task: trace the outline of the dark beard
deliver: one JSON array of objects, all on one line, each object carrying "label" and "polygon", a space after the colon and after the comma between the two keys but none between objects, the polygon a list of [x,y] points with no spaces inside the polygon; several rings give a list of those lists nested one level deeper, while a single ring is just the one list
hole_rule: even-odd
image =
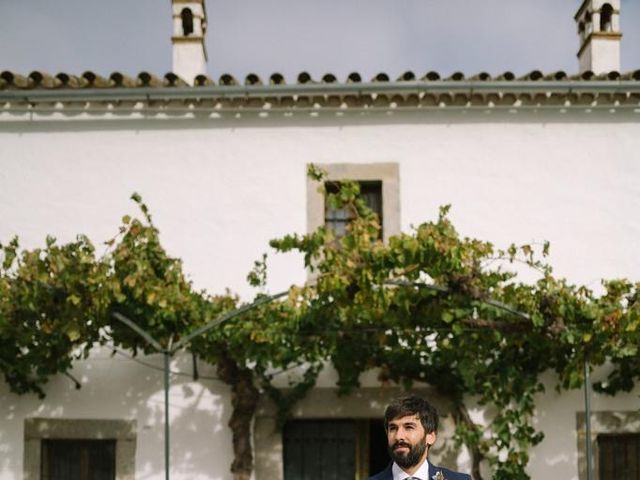
[{"label": "dark beard", "polygon": [[401,445],[409,447],[409,452],[405,454],[396,453],[394,449],[398,444],[397,443],[388,447],[389,454],[396,464],[404,469],[410,468],[416,466],[420,461],[427,447],[424,440],[415,445],[403,444]]}]

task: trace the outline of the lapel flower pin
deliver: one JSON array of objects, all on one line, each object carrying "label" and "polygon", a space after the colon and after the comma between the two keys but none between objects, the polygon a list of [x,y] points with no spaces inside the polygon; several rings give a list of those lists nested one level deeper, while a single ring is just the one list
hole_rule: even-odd
[{"label": "lapel flower pin", "polygon": [[442,472],[443,471],[439,471],[434,475],[432,476],[433,480],[446,480]]}]

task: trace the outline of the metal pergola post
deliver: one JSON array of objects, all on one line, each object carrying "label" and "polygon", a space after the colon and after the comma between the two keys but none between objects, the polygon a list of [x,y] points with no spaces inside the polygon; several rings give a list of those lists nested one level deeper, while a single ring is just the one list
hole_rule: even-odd
[{"label": "metal pergola post", "polygon": [[592,480],[593,476],[592,468],[593,468],[592,450],[591,439],[591,384],[589,366],[588,356],[585,352],[584,363],[584,386],[585,408],[585,432],[586,454],[586,466],[587,480]]},{"label": "metal pergola post", "polygon": [[169,382],[170,352],[166,349],[163,353],[164,359],[164,402],[165,406],[164,411],[164,436],[165,440],[164,444],[165,466],[165,480],[169,480],[170,474],[170,438],[169,415]]}]

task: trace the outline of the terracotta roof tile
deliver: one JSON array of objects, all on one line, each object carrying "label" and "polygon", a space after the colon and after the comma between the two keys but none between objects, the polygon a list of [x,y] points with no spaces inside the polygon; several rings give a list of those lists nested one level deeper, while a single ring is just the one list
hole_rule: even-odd
[{"label": "terracotta roof tile", "polygon": [[543,79],[543,75],[541,71],[537,70],[534,70],[519,78],[518,80],[522,80],[527,81],[525,80],[536,81]]},{"label": "terracotta roof tile", "polygon": [[310,74],[305,71],[298,74],[297,79],[297,84],[302,85],[306,84],[315,83],[312,78]]},{"label": "terracotta roof tile", "polygon": [[110,75],[110,79],[114,87],[120,87],[129,88],[137,86],[137,81],[130,77],[126,76],[119,72],[114,72]]},{"label": "terracotta roof tile", "polygon": [[138,76],[138,85],[145,87],[160,87],[165,85],[163,81],[157,77],[147,72],[141,72]]},{"label": "terracotta roof tile", "polygon": [[[172,72],[168,72],[164,77],[164,85],[168,87],[186,87],[188,84],[178,76]],[[207,77],[203,76],[206,81]]]},{"label": "terracotta roof tile", "polygon": [[[135,77],[130,77],[120,72],[113,72],[107,79],[92,71],[86,71],[79,77],[63,72],[53,76],[45,72],[35,71],[26,76],[10,71],[2,71],[0,75],[0,88],[5,89],[101,88],[168,87],[183,87],[188,85],[174,73],[170,72],[161,79],[147,72],[142,72]],[[612,81],[620,80],[631,81],[640,81],[640,70],[622,73],[614,71],[598,75],[590,71],[569,76],[566,72],[560,71],[544,74],[538,70],[534,70],[516,79],[520,81],[547,81],[578,80],[587,82],[591,80]],[[508,71],[493,77],[488,72],[481,72],[468,77],[462,72],[456,72],[443,79],[447,81],[514,81],[517,76]],[[267,83],[255,73],[251,73],[246,76],[242,85],[252,86],[257,85],[287,85],[286,79],[279,73],[272,74]],[[335,75],[330,73],[324,74],[319,82],[315,81],[307,71],[297,75],[295,84],[300,85],[319,83],[341,83]],[[230,74],[222,74],[218,85],[229,86],[242,84]],[[443,80],[440,72],[430,71],[419,78],[424,82],[434,82]],[[418,77],[414,72],[408,71],[397,78],[395,82],[415,82]],[[205,86],[216,85],[212,79],[204,75],[197,75],[195,86]],[[352,72],[345,78],[344,83],[363,83],[361,73]],[[374,76],[369,82],[390,82],[391,78],[387,73],[381,72]]]},{"label": "terracotta roof tile", "polygon": [[351,72],[347,77],[346,83],[361,83],[362,81],[361,75],[357,72]]},{"label": "terracotta roof tile", "polygon": [[244,84],[247,85],[263,85],[262,81],[258,75],[254,73],[249,73],[245,78]]},{"label": "terracotta roof tile", "polygon": [[23,89],[31,87],[28,77],[23,76],[13,73],[9,71],[3,71],[0,76],[5,82],[6,88],[10,88]]},{"label": "terracotta roof tile", "polygon": [[271,85],[285,85],[286,83],[285,79],[283,75],[279,73],[275,73],[270,76],[269,83]]},{"label": "terracotta roof tile", "polygon": [[422,78],[423,81],[435,81],[440,80],[440,76],[438,72],[432,71],[428,71]]},{"label": "terracotta roof tile", "polygon": [[371,81],[374,82],[389,82],[389,76],[385,73],[381,72],[374,76]]},{"label": "terracotta roof tile", "polygon": [[71,75],[64,73],[57,73],[56,77],[60,83],[60,88],[78,88],[82,86],[83,81],[79,77]]},{"label": "terracotta roof tile", "polygon": [[491,77],[489,73],[485,72],[481,72],[477,74],[471,77],[470,76],[470,80],[475,80],[486,81],[491,80]]},{"label": "terracotta roof tile", "polygon": [[447,80],[454,81],[461,81],[465,79],[465,77],[464,73],[457,71],[459,72],[454,72],[451,76],[447,78]]},{"label": "terracotta roof tile", "polygon": [[542,78],[545,80],[559,81],[568,79],[566,72],[562,71],[556,71],[558,72],[553,72],[546,75]]},{"label": "terracotta roof tile", "polygon": [[48,74],[37,71],[32,71],[28,77],[31,83],[32,88],[56,88],[60,86],[61,82],[56,78]]},{"label": "terracotta roof tile", "polygon": [[218,85],[231,86],[238,85],[238,83],[234,77],[232,75],[228,74],[223,74],[220,78],[218,83],[220,84]]},{"label": "terracotta roof tile", "polygon": [[332,84],[334,83],[338,83],[338,81],[335,75],[329,73],[324,75],[323,74],[322,81],[324,83]]},{"label": "terracotta roof tile", "polygon": [[85,87],[98,88],[108,88],[113,86],[111,81],[91,71],[85,71],[81,76],[86,82],[81,86]]},{"label": "terracotta roof tile", "polygon": [[[201,74],[196,76],[194,80],[194,84],[196,87],[205,86],[210,86],[215,84],[213,80],[212,80],[208,77],[205,75]],[[181,78],[181,81],[184,85],[185,83]],[[172,73],[171,73],[171,75],[176,75]],[[166,75],[170,75],[169,73]]]},{"label": "terracotta roof tile", "polygon": [[26,76],[10,71],[0,72],[0,103],[3,109],[19,108],[26,109],[38,104],[62,109],[71,104],[77,109],[113,105],[117,108],[131,107],[142,102],[153,108],[194,109],[284,109],[411,108],[521,107],[612,107],[623,106],[640,108],[640,70],[622,73],[614,72],[598,75],[588,72],[569,76],[563,71],[544,73],[534,70],[518,78],[510,71],[493,77],[485,71],[466,77],[461,71],[444,78],[439,72],[431,71],[420,77],[409,70],[393,81],[384,71],[365,82],[357,71],[341,80],[329,72],[316,81],[308,72],[301,72],[294,83],[288,85],[284,76],[278,72],[263,78],[254,73],[247,74],[242,84],[230,74],[222,74],[217,84],[208,76],[198,75],[191,87],[171,71],[161,78],[144,71],[133,77],[114,71],[107,79],[89,70],[78,76],[62,72],[53,76],[45,72],[35,71]]},{"label": "terracotta roof tile", "polygon": [[509,71],[507,71],[494,79],[500,81],[500,80],[509,81],[513,81],[515,78],[515,74]]}]

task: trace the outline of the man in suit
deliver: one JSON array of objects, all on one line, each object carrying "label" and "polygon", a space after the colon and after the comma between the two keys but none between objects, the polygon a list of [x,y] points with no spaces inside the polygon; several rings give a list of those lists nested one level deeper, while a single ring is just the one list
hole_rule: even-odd
[{"label": "man in suit", "polygon": [[431,464],[427,459],[429,447],[436,442],[438,419],[437,411],[424,399],[414,395],[398,398],[388,405],[385,411],[384,422],[387,437],[389,453],[393,461],[385,470],[369,478],[371,480],[472,480],[469,475],[456,472]]}]

